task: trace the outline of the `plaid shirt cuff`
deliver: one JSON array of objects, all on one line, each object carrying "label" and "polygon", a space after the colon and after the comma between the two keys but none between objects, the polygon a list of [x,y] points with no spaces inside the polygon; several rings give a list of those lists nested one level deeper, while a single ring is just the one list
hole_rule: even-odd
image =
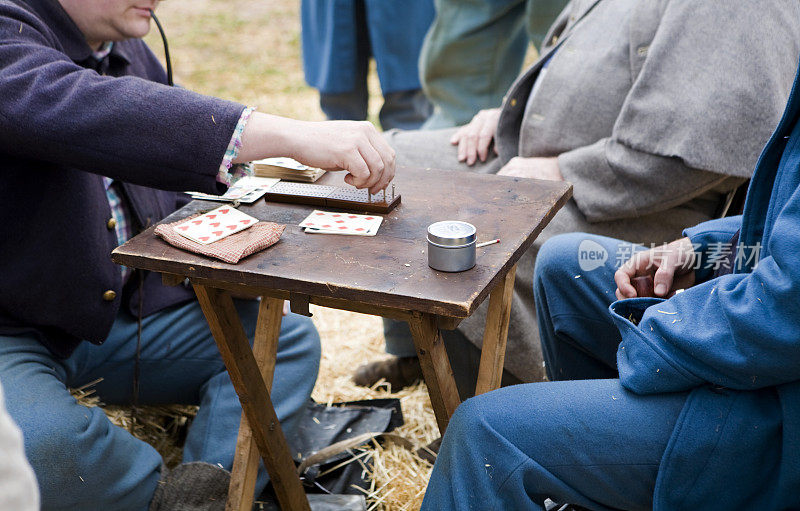
[{"label": "plaid shirt cuff", "polygon": [[245,127],[250,117],[255,109],[254,107],[246,107],[242,113],[234,131],[233,135],[224,155],[217,177],[217,181],[226,185],[230,186],[243,176],[253,175],[252,167],[249,163],[243,164],[234,164],[233,162],[237,157],[240,151],[242,143],[241,139]]}]

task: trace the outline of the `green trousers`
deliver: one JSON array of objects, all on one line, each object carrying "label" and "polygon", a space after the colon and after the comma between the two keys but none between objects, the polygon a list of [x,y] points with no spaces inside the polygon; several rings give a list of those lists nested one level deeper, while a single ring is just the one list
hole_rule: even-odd
[{"label": "green trousers", "polygon": [[480,109],[499,107],[504,95],[519,73],[530,41],[538,47],[551,24],[566,4],[568,0],[435,0],[436,17],[426,37],[420,57],[420,71],[423,90],[434,105],[434,113],[424,125],[424,129],[437,129],[467,124]]}]

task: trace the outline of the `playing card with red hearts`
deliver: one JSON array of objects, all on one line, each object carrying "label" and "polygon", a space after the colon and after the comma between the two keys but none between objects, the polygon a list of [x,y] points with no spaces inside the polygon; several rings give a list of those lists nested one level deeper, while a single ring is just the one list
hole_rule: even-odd
[{"label": "playing card with red hearts", "polygon": [[230,235],[248,228],[257,223],[257,219],[230,206],[222,206],[216,209],[176,225],[172,228],[179,234],[200,244],[209,244],[224,238]]},{"label": "playing card with red hearts", "polygon": [[308,233],[337,234],[371,236],[376,234],[384,217],[377,215],[362,215],[347,213],[328,212],[319,210],[314,210],[310,215],[299,224]]}]

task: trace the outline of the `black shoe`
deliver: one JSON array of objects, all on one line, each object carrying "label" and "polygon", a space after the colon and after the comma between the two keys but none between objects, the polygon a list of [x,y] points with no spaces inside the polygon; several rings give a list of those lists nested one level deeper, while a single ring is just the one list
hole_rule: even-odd
[{"label": "black shoe", "polygon": [[357,385],[364,387],[371,387],[383,378],[391,387],[392,391],[396,391],[412,385],[418,382],[422,379],[422,372],[419,361],[416,357],[394,357],[389,359],[377,362],[368,363],[358,368],[354,374],[352,381]]}]

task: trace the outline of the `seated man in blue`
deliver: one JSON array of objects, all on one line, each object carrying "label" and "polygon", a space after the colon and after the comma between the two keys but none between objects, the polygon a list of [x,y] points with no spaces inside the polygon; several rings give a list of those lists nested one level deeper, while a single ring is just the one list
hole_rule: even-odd
[{"label": "seated man in blue", "polygon": [[[0,0],[0,335],[0,380],[5,388],[8,413],[23,432],[26,454],[39,484],[43,510],[107,510],[222,509],[231,466],[242,408],[191,287],[163,287],[160,275],[118,267],[110,259],[111,250],[186,202],[185,189],[220,194],[234,175],[233,164],[271,156],[289,156],[313,166],[348,169],[347,182],[376,191],[385,187],[394,174],[394,154],[372,125],[352,122],[302,122],[253,111],[251,107],[167,85],[167,74],[144,42],[158,0]],[[131,403],[138,366],[140,404],[180,403],[201,405],[185,441],[183,461],[188,462],[168,475],[157,450],[109,422],[101,409],[81,406],[67,390],[102,378],[95,388],[103,403]],[[315,383],[320,356],[319,336],[308,318],[290,314],[282,320],[272,394],[277,414],[285,429],[292,431]],[[250,338],[255,331],[259,302],[243,299],[236,304]],[[267,485],[266,471],[261,471],[256,490]]]},{"label": "seated man in blue", "polygon": [[[557,381],[509,387],[465,401],[451,419],[422,507],[426,510],[459,509],[541,509],[545,498],[598,510],[617,509],[779,510],[800,508],[800,249],[800,78],[798,74],[784,116],[761,155],[747,197],[743,215],[705,222],[684,231],[684,239],[650,250],[610,238],[581,234],[561,235],[546,243],[538,256],[534,284],[541,337],[549,379]],[[637,297],[632,277],[652,274],[657,298]],[[614,253],[635,252],[628,262],[616,268]]]}]

